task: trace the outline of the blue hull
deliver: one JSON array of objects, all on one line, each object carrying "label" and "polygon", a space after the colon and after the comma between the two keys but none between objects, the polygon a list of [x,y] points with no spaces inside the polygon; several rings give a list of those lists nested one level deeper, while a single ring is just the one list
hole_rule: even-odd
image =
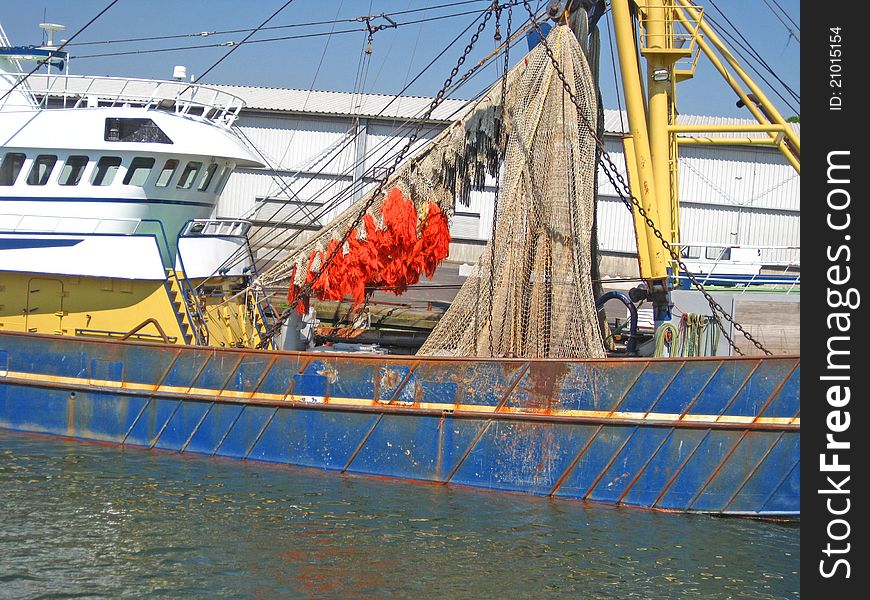
[{"label": "blue hull", "polygon": [[298,353],[185,347],[0,332],[0,424],[2,428],[120,444],[303,466],[337,471],[529,493],[665,510],[780,517],[800,516],[799,357],[686,359],[524,360],[455,359]]}]

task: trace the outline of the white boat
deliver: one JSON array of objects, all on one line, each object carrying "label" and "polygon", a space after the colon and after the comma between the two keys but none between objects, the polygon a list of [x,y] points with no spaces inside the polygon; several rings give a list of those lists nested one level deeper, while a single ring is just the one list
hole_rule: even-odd
[{"label": "white boat", "polygon": [[[245,283],[254,266],[247,240],[248,222],[207,219],[232,171],[238,166],[261,166],[259,159],[230,129],[244,103],[232,94],[192,83],[74,76],[64,72],[27,78],[20,66],[48,58],[49,70],[66,65],[67,54],[48,48],[5,48],[0,56],[0,140],[0,268],[4,272],[0,295],[0,321],[4,330],[75,335],[123,336],[132,332],[148,314],[152,323],[133,333],[139,337],[202,343],[213,336],[215,345],[256,344],[251,311],[240,319],[238,310],[220,309],[232,317],[206,314]],[[193,301],[188,283],[207,281],[211,287],[210,301]],[[208,327],[204,321],[223,322],[223,327]]]}]

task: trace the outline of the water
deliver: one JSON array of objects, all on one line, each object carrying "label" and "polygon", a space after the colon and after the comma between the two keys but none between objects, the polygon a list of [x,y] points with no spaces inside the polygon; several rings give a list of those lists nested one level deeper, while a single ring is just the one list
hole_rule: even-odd
[{"label": "water", "polygon": [[543,597],[594,598],[787,598],[799,596],[799,525],[584,505],[578,502],[361,477],[225,459],[108,446],[0,431],[0,598],[530,598]]}]

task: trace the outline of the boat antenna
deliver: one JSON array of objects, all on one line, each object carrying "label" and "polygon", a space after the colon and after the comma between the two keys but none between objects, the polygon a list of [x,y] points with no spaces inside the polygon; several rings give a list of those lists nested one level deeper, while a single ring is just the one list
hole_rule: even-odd
[{"label": "boat antenna", "polygon": [[[112,0],[109,4],[90,20],[68,39],[64,41],[56,50],[56,52],[62,51],[66,46],[106,12],[116,4],[119,0]],[[16,89],[20,86],[42,66],[41,60],[31,71],[22,77],[3,94],[0,98],[0,103],[4,100]]]},{"label": "boat antenna", "polygon": [[46,22],[39,23],[39,26],[43,31],[43,46],[54,50],[54,34],[65,29],[65,26],[59,24]]}]

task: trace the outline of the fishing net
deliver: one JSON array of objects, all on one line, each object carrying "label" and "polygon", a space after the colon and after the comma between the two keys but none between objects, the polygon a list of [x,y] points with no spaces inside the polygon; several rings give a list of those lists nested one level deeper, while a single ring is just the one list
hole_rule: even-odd
[{"label": "fishing net", "polygon": [[[467,206],[471,190],[484,188],[486,175],[496,176],[503,165],[492,237],[477,265],[419,352],[423,355],[544,357],[600,357],[605,355],[593,296],[591,243],[594,215],[595,141],[588,124],[594,129],[598,113],[594,86],[586,59],[573,33],[565,26],[555,26],[546,39],[580,104],[582,115],[571,101],[541,44],[507,74],[503,87],[499,82],[450,126],[397,170],[378,197],[369,196],[343,212],[326,228],[259,279],[263,286],[289,284],[291,295],[307,282],[316,281],[314,291],[320,298],[344,294],[354,297],[382,277],[391,254],[383,255],[366,246],[370,238],[393,240],[407,227],[405,247],[413,247],[424,238],[431,214],[439,218],[454,212],[456,202]],[[402,276],[406,282],[437,264],[444,241],[443,236],[429,247],[424,259],[403,259]],[[368,266],[347,270],[346,261],[356,264],[362,255],[370,256]],[[388,214],[407,213],[405,220],[391,221]],[[399,197],[407,206],[389,208]],[[324,292],[325,276],[332,295]]]},{"label": "fishing net", "polygon": [[[461,116],[399,167],[386,183],[380,195],[376,188],[340,213],[335,219],[283,259],[261,274],[257,282],[265,287],[289,285],[291,293],[316,278],[314,293],[323,299],[341,299],[335,295],[345,290],[356,302],[359,289],[378,285],[383,269],[389,269],[390,265],[380,263],[379,268],[352,270],[365,276],[374,275],[374,279],[361,279],[348,289],[347,282],[338,283],[342,269],[335,269],[335,263],[353,252],[357,244],[366,245],[373,232],[377,232],[379,240],[402,241],[399,245],[414,244],[425,236],[430,217],[445,220],[454,213],[456,203],[469,207],[471,191],[484,189],[486,176],[497,176],[507,139],[507,124],[502,122],[500,83],[462,112]],[[434,249],[417,262],[421,265],[441,262],[446,256]],[[507,75],[507,98],[511,98],[512,82],[520,77],[521,69],[517,66]],[[324,293],[321,281],[325,277],[337,283]],[[397,256],[380,248],[374,253],[384,259]],[[407,247],[399,252],[398,261],[407,260]],[[416,229],[416,240],[403,232],[409,228]],[[429,246],[441,249],[443,237],[440,241]],[[403,290],[401,285],[390,291],[400,294]],[[332,252],[338,244],[342,245],[341,253]],[[449,245],[449,231],[445,237]]]},{"label": "fishing net", "polygon": [[591,279],[592,265],[590,243],[594,214],[595,141],[586,123],[594,125],[597,119],[596,95],[586,59],[574,35],[564,26],[554,28],[546,39],[578,100],[583,114],[579,115],[540,44],[521,64],[524,68],[515,91],[515,103],[506,107],[510,128],[499,195],[494,236],[480,258],[475,276],[469,277],[419,352],[424,355],[454,355],[544,357],[604,357]]}]

